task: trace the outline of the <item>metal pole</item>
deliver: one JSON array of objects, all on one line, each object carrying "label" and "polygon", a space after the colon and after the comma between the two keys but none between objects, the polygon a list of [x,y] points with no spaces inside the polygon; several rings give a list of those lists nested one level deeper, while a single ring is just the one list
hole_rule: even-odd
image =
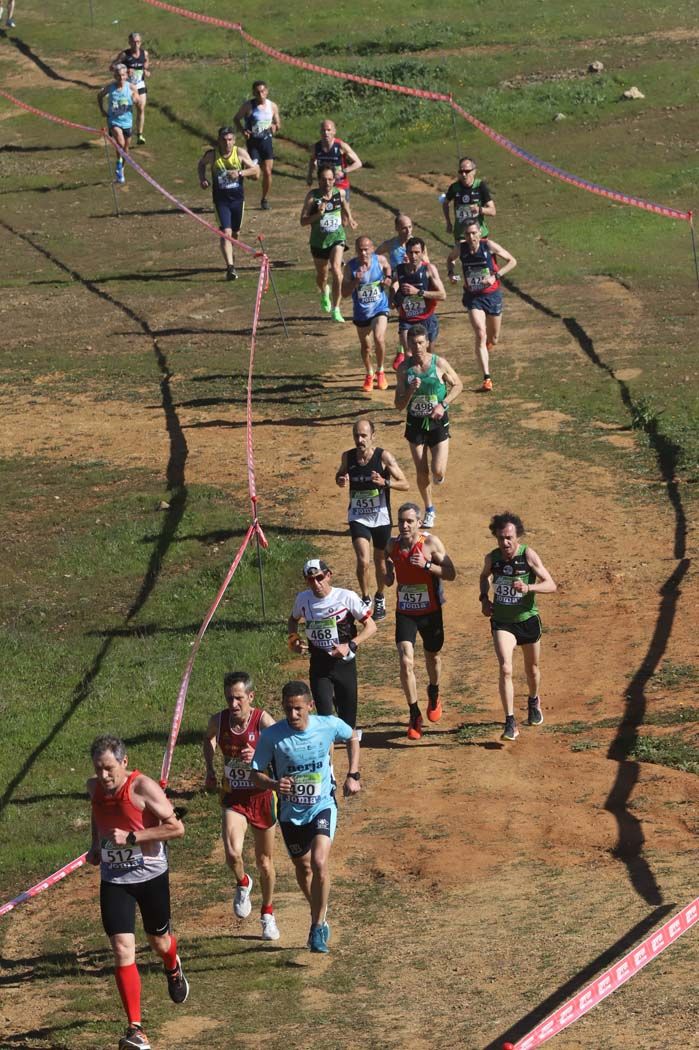
[{"label": "metal pole", "polygon": [[118,200],[111,169],[108,144],[107,143],[107,137],[105,133],[103,133],[104,137],[105,157],[114,199],[115,215],[118,219],[120,215]]},{"label": "metal pole", "polygon": [[693,255],[695,268],[695,272],[697,280],[697,285],[699,288],[699,263],[697,255],[697,249],[693,218],[693,213],[689,212],[690,220],[689,218],[691,235]]},{"label": "metal pole", "polygon": [[452,119],[454,140],[456,148],[457,166],[458,167],[461,155],[461,151],[460,144],[458,138],[457,126],[456,121],[456,113],[452,106],[451,108],[450,106]]},{"label": "metal pole", "polygon": [[260,589],[262,613],[263,619],[266,619],[266,608],[264,584],[262,567],[261,550],[259,535],[258,530],[255,531],[257,550],[257,555]]},{"label": "metal pole", "polygon": [[[275,282],[273,276],[271,258],[269,261],[268,271],[270,282],[272,286],[275,297],[280,318],[283,325],[286,337],[289,338],[289,333],[283,312],[279,296],[277,291]],[[258,235],[257,239],[261,249],[264,249],[263,241],[264,239],[262,235]]]}]

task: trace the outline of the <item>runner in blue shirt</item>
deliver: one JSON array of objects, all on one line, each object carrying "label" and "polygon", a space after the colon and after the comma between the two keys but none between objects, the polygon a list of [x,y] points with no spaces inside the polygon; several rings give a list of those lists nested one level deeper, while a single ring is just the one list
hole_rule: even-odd
[{"label": "runner in blue shirt", "polygon": [[[305,682],[291,681],[282,690],[282,707],[286,718],[263,730],[251,766],[251,779],[258,789],[276,791],[280,798],[280,825],[285,844],[295,867],[298,884],[310,904],[311,922],[308,945],[312,952],[327,953],[330,930],[326,917],[330,885],[329,872],[329,857],[337,820],[334,779],[330,751],[333,743],[346,741],[349,760],[349,766],[343,793],[348,796],[361,791],[359,767],[359,739],[351,727],[335,716],[317,716],[311,713],[313,704],[309,687]],[[271,777],[264,772],[271,763],[278,779]]]},{"label": "runner in blue shirt", "polygon": [[[371,238],[367,236],[359,236],[355,242],[356,256],[345,264],[341,289],[344,298],[353,297],[353,322],[357,330],[360,346],[360,352],[365,369],[364,392],[371,392],[375,383],[380,391],[389,387],[384,371],[385,341],[390,310],[387,289],[391,287],[392,282],[390,266],[385,256],[376,253]],[[377,368],[376,374],[372,364],[372,334]]]}]

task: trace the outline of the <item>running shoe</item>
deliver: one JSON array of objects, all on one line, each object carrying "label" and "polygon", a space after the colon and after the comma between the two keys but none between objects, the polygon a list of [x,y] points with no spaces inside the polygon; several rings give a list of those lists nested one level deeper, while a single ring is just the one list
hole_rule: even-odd
[{"label": "running shoe", "polygon": [[528,724],[531,726],[535,726],[542,725],[544,721],[544,717],[542,711],[539,697],[533,698],[528,698]]},{"label": "running shoe", "polygon": [[146,144],[146,139],[144,135],[140,134],[138,135],[137,136],[137,140],[136,140],[138,145],[142,145]]},{"label": "running shoe", "polygon": [[419,740],[423,734],[423,721],[421,713],[419,711],[414,717],[411,713],[407,734],[408,739],[413,740]]},{"label": "running shoe", "polygon": [[422,524],[425,529],[429,529],[433,527],[435,523],[436,517],[436,512],[434,508],[426,508],[425,511]]},{"label": "running shoe", "polygon": [[270,210],[270,205],[267,199],[265,198],[261,200],[261,205],[260,203],[261,210]]},{"label": "running shoe", "polygon": [[238,275],[234,265],[229,265],[231,266],[227,266],[226,275],[226,281],[233,281],[238,279]]},{"label": "running shoe", "polygon": [[15,28],[16,26],[16,21],[13,19],[8,19],[7,23],[6,23],[8,28]]},{"label": "running shoe", "polygon": [[309,937],[309,945],[311,953],[328,953],[329,949],[325,937],[325,928],[326,924],[311,925]]},{"label": "running shoe", "polygon": [[486,344],[486,348],[489,352],[490,351],[494,348],[495,344],[493,342],[487,341]]},{"label": "running shoe", "polygon": [[405,356],[401,348],[396,355],[392,364],[393,370],[397,370],[405,360]]},{"label": "running shoe", "polygon": [[233,906],[234,914],[239,918],[247,918],[252,910],[251,895],[253,884],[252,878],[248,875],[248,880],[247,885],[237,885],[234,898]]},{"label": "running shoe", "polygon": [[486,378],[483,382],[481,387],[481,391],[486,392],[491,392],[493,389],[493,383],[491,378]]},{"label": "running shoe", "polygon": [[520,735],[515,720],[514,715],[510,716],[506,716],[506,718],[504,730],[501,736],[501,740],[510,741],[514,741]]},{"label": "running shoe", "polygon": [[134,1050],[134,1048],[140,1048],[140,1050],[151,1050],[151,1045],[142,1027],[137,1024],[130,1024],[127,1029],[125,1035],[119,1040],[119,1050]]},{"label": "running shoe", "polygon": [[386,617],[386,610],[385,595],[376,593],[374,597],[373,613],[373,617],[376,622]]},{"label": "running shoe", "polygon": [[326,285],[323,292],[321,293],[320,300],[321,310],[326,313],[330,313],[332,308],[330,296],[330,288]]},{"label": "running shoe", "polygon": [[177,961],[174,969],[166,972],[169,996],[174,1003],[181,1004],[187,1000],[189,993],[189,984],[183,972],[179,955],[176,956]]},{"label": "running shoe", "polygon": [[427,717],[430,722],[436,723],[441,719],[443,711],[442,704],[439,695],[438,687],[428,686],[428,694]]},{"label": "running shoe", "polygon": [[277,926],[274,914],[266,913],[261,916],[262,938],[263,941],[275,941],[280,939],[280,932]]},{"label": "running shoe", "polygon": [[377,383],[378,389],[383,391],[388,389],[388,382],[385,373],[382,368],[377,374]]},{"label": "running shoe", "polygon": [[334,322],[341,323],[345,323],[345,320],[343,316],[339,307],[336,307],[331,310],[331,317]]},{"label": "running shoe", "polygon": [[361,603],[365,610],[367,610],[371,607],[372,601],[371,597],[368,595],[363,595],[361,598]]},{"label": "running shoe", "polygon": [[321,925],[322,930],[325,943],[328,944],[331,937],[331,929],[327,921],[324,921]]},{"label": "running shoe", "polygon": [[370,392],[373,390],[374,382],[374,373],[366,374],[362,389],[366,392]]},{"label": "running shoe", "polygon": [[115,169],[115,183],[122,185],[126,183],[126,180],[123,165],[117,165]]}]

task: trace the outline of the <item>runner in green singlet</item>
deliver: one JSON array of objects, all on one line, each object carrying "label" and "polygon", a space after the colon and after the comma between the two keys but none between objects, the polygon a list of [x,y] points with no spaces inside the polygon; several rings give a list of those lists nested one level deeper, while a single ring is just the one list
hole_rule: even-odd
[{"label": "runner in green singlet", "polygon": [[[470,220],[477,219],[480,225],[481,237],[487,237],[489,232],[485,217],[494,217],[496,213],[495,203],[486,182],[476,176],[477,166],[471,157],[462,157],[459,162],[458,179],[451,184],[441,200],[447,233],[453,233],[456,245],[463,238],[466,223]],[[453,201],[454,207],[454,219],[453,224],[450,215],[450,206]]]},{"label": "runner in green singlet", "polygon": [[[354,230],[358,226],[352,215],[344,190],[335,187],[335,172],[331,165],[321,165],[318,171],[318,189],[311,190],[306,194],[300,218],[300,225],[310,227],[310,248],[316,271],[316,282],[321,294],[320,301],[323,312],[330,313],[333,321],[345,323],[341,311],[342,261],[346,243],[345,224]],[[328,270],[332,273],[332,299],[328,282]]]}]

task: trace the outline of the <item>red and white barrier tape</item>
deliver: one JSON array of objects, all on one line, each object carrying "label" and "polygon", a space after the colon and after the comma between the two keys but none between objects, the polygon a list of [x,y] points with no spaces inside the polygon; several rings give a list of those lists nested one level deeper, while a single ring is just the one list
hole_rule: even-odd
[{"label": "red and white barrier tape", "polygon": [[24,902],[31,899],[40,893],[61,880],[86,863],[87,853],[83,853],[81,856],[71,861],[56,872],[32,887],[26,890],[10,901],[0,906],[0,918]]},{"label": "red and white barrier tape", "polygon": [[699,921],[699,896],[626,955],[620,962],[616,963],[538,1025],[529,1033],[514,1043],[503,1043],[503,1050],[531,1050],[542,1045],[579,1019],[605,998],[613,993],[691,928]]}]

